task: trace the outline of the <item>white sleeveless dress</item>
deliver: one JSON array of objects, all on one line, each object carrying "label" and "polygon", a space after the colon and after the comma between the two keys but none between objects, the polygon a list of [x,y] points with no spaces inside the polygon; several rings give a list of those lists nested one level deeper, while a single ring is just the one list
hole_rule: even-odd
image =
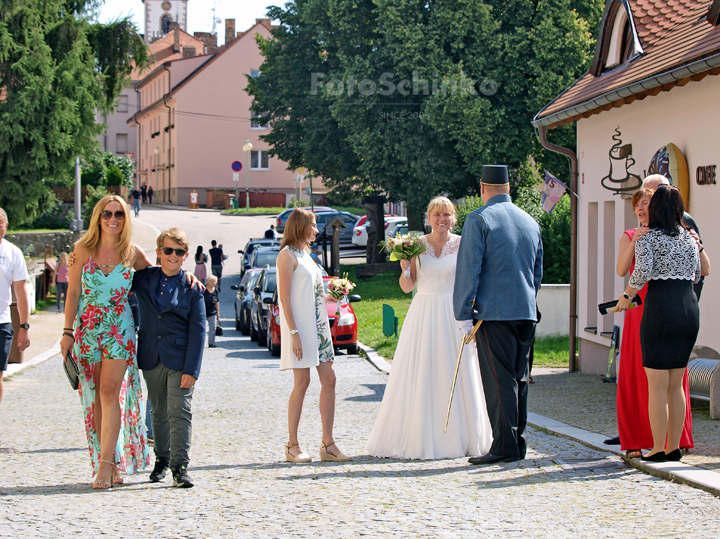
[{"label": "white sleeveless dress", "polygon": [[297,259],[298,265],[293,273],[291,293],[291,306],[295,322],[302,342],[303,358],[299,362],[292,349],[292,337],[284,315],[282,301],[279,302],[281,334],[281,351],[280,370],[315,367],[321,363],[334,360],[334,351],[328,317],[321,270],[306,251],[300,251],[286,246],[283,250],[289,250]]},{"label": "white sleeveless dress", "polygon": [[417,290],[404,321],[380,411],[366,447],[369,454],[374,456],[415,459],[441,459],[482,455],[490,449],[492,436],[480,374],[476,350],[472,343],[465,346],[454,395],[447,432],[443,432],[449,396],[463,334],[454,318],[453,307],[453,288],[460,236],[452,235],[437,258],[431,245],[419,258],[420,264],[416,264]]}]

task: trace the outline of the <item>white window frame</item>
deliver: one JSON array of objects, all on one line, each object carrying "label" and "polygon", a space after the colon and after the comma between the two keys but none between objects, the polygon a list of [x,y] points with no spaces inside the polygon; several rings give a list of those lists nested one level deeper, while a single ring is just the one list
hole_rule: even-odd
[{"label": "white window frame", "polygon": [[[267,150],[251,150],[250,155],[250,170],[270,170],[270,158]],[[255,154],[255,162],[262,166],[262,157],[264,153],[267,160],[267,167],[257,166],[252,166],[253,160],[253,154]]]},{"label": "white window frame", "polygon": [[121,113],[125,113],[129,112],[129,102],[128,95],[121,94],[118,99],[117,107],[116,108],[116,112]]},{"label": "white window frame", "polygon": [[255,120],[258,116],[257,114],[252,111],[250,113],[250,128],[254,130],[265,130],[269,129],[269,125],[268,123],[264,124],[261,124]]}]

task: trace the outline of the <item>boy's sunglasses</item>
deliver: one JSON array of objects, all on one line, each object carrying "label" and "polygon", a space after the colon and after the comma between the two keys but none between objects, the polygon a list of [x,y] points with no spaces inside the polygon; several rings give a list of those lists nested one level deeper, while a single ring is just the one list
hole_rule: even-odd
[{"label": "boy's sunglasses", "polygon": [[[101,212],[101,216],[103,220],[108,220],[113,216],[113,212],[112,212],[108,210],[105,210]],[[114,215],[117,220],[123,220],[125,216],[125,215],[124,211],[116,211],[115,210]]]},{"label": "boy's sunglasses", "polygon": [[163,253],[168,256],[172,254],[174,252],[176,255],[181,257],[185,255],[188,251],[184,249],[175,249],[168,247],[164,247],[162,248],[161,248]]}]

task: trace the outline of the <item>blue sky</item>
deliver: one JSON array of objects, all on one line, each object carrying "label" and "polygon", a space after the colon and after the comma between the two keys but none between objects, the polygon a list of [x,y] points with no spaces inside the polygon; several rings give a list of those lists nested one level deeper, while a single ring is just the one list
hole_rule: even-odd
[{"label": "blue sky", "polygon": [[[216,5],[216,16],[222,20],[217,26],[218,40],[219,45],[224,44],[224,18],[236,18],[236,32],[245,30],[254,24],[256,18],[265,17],[267,5],[283,5],[286,0],[188,0],[188,30],[190,34],[197,31],[209,32],[212,28],[212,7]],[[104,22],[126,15],[131,15],[134,21],[142,33],[144,33],[144,5],[142,0],[106,0],[100,12],[99,21]]]}]

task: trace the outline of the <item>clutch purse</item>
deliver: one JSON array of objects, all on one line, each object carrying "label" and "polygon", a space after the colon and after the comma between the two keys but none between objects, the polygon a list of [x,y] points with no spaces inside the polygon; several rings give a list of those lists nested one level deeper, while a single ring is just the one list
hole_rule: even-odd
[{"label": "clutch purse", "polygon": [[[599,311],[601,315],[606,315],[609,310],[614,312],[613,308],[618,304],[618,300],[608,302],[604,303],[598,305]],[[635,295],[631,303],[630,308],[642,305],[642,300],[639,295]]]},{"label": "clutch purse", "polygon": [[64,360],[63,365],[64,370],[66,375],[73,390],[77,390],[79,385],[79,370],[70,350],[69,350]]}]

